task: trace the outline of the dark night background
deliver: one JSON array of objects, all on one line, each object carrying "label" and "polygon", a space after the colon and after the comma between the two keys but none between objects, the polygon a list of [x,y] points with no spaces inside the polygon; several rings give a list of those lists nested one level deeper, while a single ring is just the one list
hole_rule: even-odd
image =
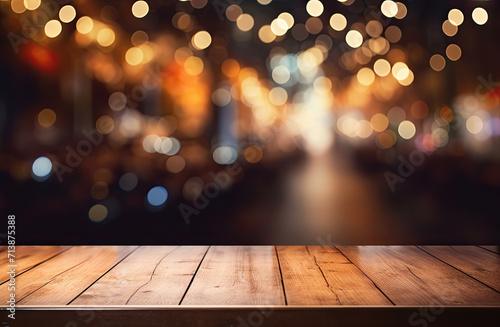
[{"label": "dark night background", "polygon": [[[340,64],[341,46],[346,31],[355,23],[365,24],[371,19],[368,8],[380,8],[381,1],[355,1],[349,7],[337,1],[324,1],[323,30],[299,42],[290,33],[267,45],[259,40],[258,29],[286,10],[294,16],[296,25],[307,21],[306,1],[273,1],[265,7],[256,1],[212,1],[194,10],[189,2],[149,0],[149,14],[140,20],[129,12],[134,1],[70,1],[76,8],[76,19],[64,25],[61,34],[51,40],[43,35],[43,23],[35,40],[26,38],[16,54],[7,35],[12,32],[22,36],[22,14],[13,14],[9,2],[1,1],[0,79],[0,209],[7,230],[7,215],[16,215],[16,244],[36,245],[79,244],[406,244],[498,244],[500,240],[500,127],[499,84],[483,87],[482,78],[500,82],[498,27],[499,5],[494,1],[403,1],[409,13],[402,19],[391,19],[383,28],[393,24],[401,29],[403,37],[390,48],[401,50],[416,78],[410,86],[399,87],[388,100],[361,93],[357,96],[370,98],[362,105],[349,103],[349,93],[356,93],[356,72],[386,55],[374,55],[369,62],[347,69]],[[223,84],[240,85],[241,81],[221,74],[221,64],[228,58],[235,58],[241,67],[253,67],[264,86],[272,88],[270,57],[279,52],[297,53],[314,46],[316,37],[325,34],[333,41],[328,56],[321,65],[321,72],[332,81],[334,102],[327,105],[334,122],[327,129],[333,141],[318,154],[307,147],[307,135],[294,132],[283,137],[287,111],[269,125],[257,123],[249,105],[240,99],[231,100],[231,108],[240,112],[236,119],[212,102],[211,94]],[[414,121],[418,134],[409,141],[398,136],[398,123],[390,120],[388,128],[397,139],[386,147],[376,132],[363,139],[343,135],[335,122],[353,109],[367,120],[396,106],[406,111],[406,119]],[[53,171],[43,182],[33,177],[32,164],[41,155],[64,164],[68,146],[74,150],[86,138],[80,131],[95,128],[97,118],[103,115],[113,116],[115,129],[60,182]],[[148,92],[133,110],[139,112],[146,127],[133,137],[113,136],[119,127],[122,112],[109,109],[108,98],[114,91],[129,94],[140,84],[147,65],[160,64],[160,87]],[[213,151],[226,141],[229,134],[238,155],[233,164],[240,168],[227,188],[219,191],[185,221],[178,205],[193,207],[193,200],[203,202],[198,192],[229,165],[214,162]],[[152,121],[159,121],[162,116],[176,122],[167,136],[180,140],[179,162],[186,162],[179,173],[168,166],[166,154],[145,152],[141,145]],[[116,31],[117,38],[111,50],[93,43],[82,45],[76,38],[76,21],[83,15],[102,20]],[[123,58],[133,32],[145,30],[156,56],[150,62],[130,71]],[[419,134],[432,135],[434,119],[446,107],[453,111],[453,117],[447,124],[446,140],[424,151],[414,142]],[[194,81],[180,73],[173,52],[183,46],[204,59],[205,69]],[[483,118],[488,135],[468,133],[466,121],[474,112],[459,109],[480,88],[478,116]],[[255,25],[250,32],[241,32],[222,12],[233,3],[254,17]],[[429,59],[435,52],[444,56],[448,43],[458,44],[463,51],[459,61],[446,60],[446,67],[439,72],[429,68]],[[441,26],[452,8],[460,9],[466,18],[454,37],[444,35]],[[386,180],[387,171],[397,175],[402,163],[418,152],[424,160],[413,165],[392,192]],[[194,50],[189,40],[197,30],[207,30],[212,36],[212,44],[205,51]],[[153,208],[146,199],[150,188],[161,186],[169,192],[165,204]],[[177,29],[171,19],[180,11],[197,18],[192,30]],[[328,24],[330,16],[337,12],[347,16],[347,29],[336,33]],[[58,114],[55,123],[48,127],[39,126],[39,111],[49,107]],[[119,177],[132,172],[139,178],[136,188],[124,192]],[[121,72],[121,78],[99,78],[100,61]],[[472,10],[479,6],[488,11],[488,23],[478,26],[471,17]],[[100,221],[89,220],[89,210],[98,203],[107,208],[107,216]],[[425,118],[413,117],[411,109],[416,100],[426,102],[429,112]],[[205,109],[188,109],[197,94],[206,97],[195,105]],[[248,147],[263,155],[255,162],[248,156]],[[235,123],[238,127],[237,137],[228,132]],[[287,90],[291,95],[299,89],[292,85]]]}]

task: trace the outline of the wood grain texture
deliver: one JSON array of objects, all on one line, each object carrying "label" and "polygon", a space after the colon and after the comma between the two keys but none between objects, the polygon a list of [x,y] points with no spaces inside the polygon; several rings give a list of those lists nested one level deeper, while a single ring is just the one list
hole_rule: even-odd
[{"label": "wood grain texture", "polygon": [[[15,253],[11,253],[15,255],[16,274],[19,275],[37,265],[65,251],[71,247],[69,246],[16,246]],[[6,251],[0,258],[0,267],[6,267],[10,264],[8,258]],[[9,280],[8,275],[4,275],[0,280],[0,284],[2,284]]]},{"label": "wood grain texture", "polygon": [[480,246],[480,247],[495,253],[500,254],[500,246]]},{"label": "wood grain texture", "polygon": [[179,304],[193,277],[195,272],[208,248],[207,246],[143,246],[126,258],[70,304],[75,305],[123,305],[127,304],[154,305],[175,305]]},{"label": "wood grain texture", "polygon": [[[137,248],[133,246],[79,246],[72,248],[26,272],[16,278],[16,299],[18,304],[40,304],[63,305],[67,304],[127,255]],[[7,288],[0,288],[0,300],[3,304],[8,297]]]},{"label": "wood grain texture", "polygon": [[285,303],[278,263],[274,246],[213,246],[208,251],[186,295],[181,304],[186,305],[281,305]]},{"label": "wood grain texture", "polygon": [[500,292],[500,255],[488,251],[479,247],[469,246],[419,246],[420,248],[443,261],[465,273],[468,275],[473,277]]},{"label": "wood grain texture", "polygon": [[[217,306],[246,305],[255,306],[268,305],[331,306],[335,308],[352,305],[385,305],[434,306],[438,305],[493,306],[500,309],[500,255],[478,246],[309,246],[211,246],[86,246],[80,247],[21,246],[16,248],[17,273],[24,272],[16,277],[16,298],[21,309],[23,305],[43,306],[48,305],[77,307],[83,305],[93,306],[114,305],[126,308],[132,306],[184,305]],[[0,307],[4,307],[9,295],[6,283],[0,287]],[[7,256],[0,257],[0,265],[7,267]]]},{"label": "wood grain texture", "polygon": [[371,280],[367,277],[342,254],[333,247],[311,246],[277,246],[278,253],[287,301],[288,305],[356,305],[360,304],[369,305],[391,305],[390,301],[378,290]]},{"label": "wood grain texture", "polygon": [[500,294],[413,246],[337,246],[339,250],[360,269],[397,305],[428,305],[433,304],[456,305],[500,305]]}]

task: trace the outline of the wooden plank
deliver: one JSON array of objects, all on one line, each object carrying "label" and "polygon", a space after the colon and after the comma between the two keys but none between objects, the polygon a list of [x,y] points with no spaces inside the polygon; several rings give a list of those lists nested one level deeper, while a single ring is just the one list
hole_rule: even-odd
[{"label": "wooden plank", "polygon": [[107,274],[93,285],[75,300],[70,305],[122,305],[129,304],[152,305],[170,305],[179,304],[189,285],[195,272],[208,248],[207,246],[185,246],[181,247],[171,246],[143,246],[122,261]]},{"label": "wooden plank", "polygon": [[500,292],[500,255],[488,251],[475,246],[420,246],[420,248],[443,261],[469,275]]},{"label": "wooden plank", "polygon": [[500,246],[480,246],[480,247],[495,253],[500,254]]},{"label": "wooden plank", "polygon": [[210,248],[181,304],[186,305],[281,305],[285,303],[278,263],[274,246],[216,246]]},{"label": "wooden plank", "polygon": [[371,280],[367,277],[342,254],[333,247],[311,246],[278,246],[277,248],[287,302],[290,305],[330,305],[334,304],[351,305],[391,305],[390,301],[378,290]]},{"label": "wooden plank", "polygon": [[500,294],[413,246],[337,246],[339,250],[360,269],[397,305],[428,305],[433,304],[456,305],[500,305]]},{"label": "wooden plank", "polygon": [[[70,248],[70,246],[17,246],[14,253],[15,257],[16,271],[16,275],[19,275],[35,266],[36,265],[49,259],[54,257]],[[9,264],[7,253],[6,253],[0,257],[0,267],[7,267]],[[0,284],[6,283],[9,279],[7,274],[0,280]]]},{"label": "wooden plank", "polygon": [[[16,299],[18,304],[39,304],[62,305],[67,304],[127,255],[138,247],[132,246],[79,246],[74,247],[50,260],[45,262],[17,277],[16,280]],[[4,304],[9,295],[7,288],[0,288],[0,302]]]}]

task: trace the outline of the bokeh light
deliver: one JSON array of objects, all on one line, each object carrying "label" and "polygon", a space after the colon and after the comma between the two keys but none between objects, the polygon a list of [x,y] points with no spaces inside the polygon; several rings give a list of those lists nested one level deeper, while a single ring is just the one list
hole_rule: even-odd
[{"label": "bokeh light", "polygon": [[237,76],[240,71],[240,67],[239,62],[234,59],[230,58],[225,60],[224,61],[221,66],[221,70],[224,75],[229,78],[233,78]]},{"label": "bokeh light", "polygon": [[374,71],[367,67],[364,67],[359,70],[357,74],[357,78],[358,82],[362,85],[367,86],[371,85],[374,81],[375,80],[375,76]]},{"label": "bokeh light", "polygon": [[398,5],[393,1],[388,0],[382,2],[381,7],[382,14],[389,18],[396,16],[396,15],[398,12]]},{"label": "bokeh light", "polygon": [[412,104],[410,111],[413,117],[417,119],[422,119],[426,118],[429,112],[429,108],[427,104],[423,101],[417,101]]},{"label": "bokeh light", "polygon": [[397,12],[395,16],[394,17],[398,19],[402,19],[406,17],[407,13],[407,8],[404,4],[400,2],[396,2],[397,8]]},{"label": "bokeh light", "polygon": [[64,23],[69,23],[74,20],[76,16],[76,12],[75,8],[71,5],[66,5],[62,7],[59,12],[59,16],[60,20]]},{"label": "bokeh light", "polygon": [[405,79],[409,76],[410,72],[410,71],[408,67],[405,63],[401,62],[397,62],[393,65],[392,70],[392,74],[394,77],[395,78],[400,81]]},{"label": "bokeh light", "polygon": [[450,44],[446,49],[446,54],[449,59],[453,61],[455,61],[459,60],[462,54],[461,48],[458,45],[454,44]]},{"label": "bokeh light", "polygon": [[276,67],[275,67],[272,72],[272,77],[275,82],[279,84],[284,84],[288,82],[290,78],[290,72],[287,67],[280,65]]},{"label": "bokeh light", "polygon": [[381,58],[376,61],[375,62],[373,68],[375,72],[378,76],[384,77],[388,75],[391,71],[391,67],[390,63],[386,60]]},{"label": "bokeh light", "polygon": [[480,117],[473,115],[468,118],[466,122],[466,127],[467,129],[470,133],[475,135],[480,133],[483,129],[484,127],[484,123],[482,119]]},{"label": "bokeh light", "polygon": [[58,36],[61,32],[62,31],[62,27],[61,23],[57,20],[51,20],[47,22],[44,29],[46,35],[50,38],[54,38]]},{"label": "bokeh light", "polygon": [[24,0],[12,0],[11,3],[11,8],[14,13],[19,14],[20,14],[26,11],[26,7],[24,3]]},{"label": "bokeh light", "polygon": [[448,20],[446,20],[442,25],[442,29],[444,34],[450,37],[455,36],[458,31],[458,26],[452,23]]},{"label": "bokeh light", "polygon": [[269,95],[269,99],[271,103],[277,106],[284,105],[287,101],[288,97],[288,93],[287,92],[284,88],[279,87],[275,87],[270,90]]},{"label": "bokeh light", "polygon": [[448,15],[448,19],[453,25],[458,26],[462,24],[464,20],[464,16],[462,12],[458,9],[453,9],[449,11]]},{"label": "bokeh light", "polygon": [[337,13],[332,15],[329,22],[331,27],[335,30],[337,31],[341,31],[345,29],[347,25],[347,20],[344,15],[340,14],[341,13]]},{"label": "bokeh light", "polygon": [[52,126],[55,122],[57,117],[55,112],[51,109],[46,108],[40,111],[37,118],[40,125],[40,126],[44,127],[48,127]]},{"label": "bokeh light", "polygon": [[149,37],[147,33],[145,31],[139,30],[135,32],[134,32],[131,37],[131,41],[134,46],[139,46],[148,42],[149,41]]},{"label": "bokeh light", "polygon": [[251,163],[255,163],[260,162],[263,156],[263,152],[261,148],[257,146],[253,145],[248,147],[247,147],[244,152],[244,156],[247,162]]},{"label": "bokeh light", "polygon": [[107,47],[113,44],[115,40],[115,34],[112,29],[107,28],[103,28],[105,29],[100,30],[97,35],[97,41],[101,46],[106,47]]},{"label": "bokeh light", "polygon": [[108,104],[111,109],[115,111],[119,111],[125,108],[125,107],[127,103],[127,96],[122,92],[117,91],[112,94],[111,94],[108,100]]},{"label": "bokeh light", "polygon": [[371,20],[366,24],[366,28],[365,28],[368,35],[369,35],[372,37],[378,37],[382,34],[383,28],[382,24],[379,21],[375,20]]},{"label": "bokeh light", "polygon": [[310,17],[306,22],[305,26],[307,31],[312,34],[318,34],[322,31],[323,27],[323,24],[320,18],[314,17]]},{"label": "bokeh light", "polygon": [[260,40],[265,43],[269,43],[273,42],[276,38],[276,35],[272,30],[270,25],[263,25],[259,30],[259,34],[258,32],[259,38]]},{"label": "bokeh light", "polygon": [[220,146],[215,149],[213,153],[213,158],[215,162],[221,165],[227,165],[231,164],[235,162],[238,156],[238,153],[236,149],[232,147],[228,146]]},{"label": "bokeh light", "polygon": [[212,93],[212,100],[214,104],[220,107],[222,107],[226,106],[231,102],[232,98],[230,91],[225,88],[219,88]]},{"label": "bokeh light", "polygon": [[128,64],[132,66],[136,66],[142,63],[142,62],[144,58],[144,54],[142,50],[138,47],[133,47],[129,49],[128,49],[125,55],[125,59]]},{"label": "bokeh light", "polygon": [[408,140],[409,139],[410,139],[414,136],[416,132],[416,128],[414,124],[410,121],[406,120],[400,123],[398,127],[398,132],[401,137]]},{"label": "bokeh light", "polygon": [[488,20],[488,15],[487,11],[483,8],[482,7],[478,7],[474,9],[472,13],[472,17],[475,23],[479,25],[484,25]]},{"label": "bokeh light", "polygon": [[186,160],[182,157],[178,155],[169,158],[166,162],[166,168],[169,172],[174,173],[178,173],[182,171],[186,166]]},{"label": "bokeh light", "polygon": [[119,187],[124,191],[131,191],[137,187],[138,183],[139,180],[137,175],[129,172],[122,175],[119,180]]},{"label": "bokeh light", "polygon": [[391,130],[385,130],[378,135],[377,139],[379,147],[383,149],[388,149],[392,147],[396,143],[397,139],[397,137],[395,133]]},{"label": "bokeh light", "polygon": [[41,0],[24,0],[24,5],[26,8],[27,9],[32,11],[37,9],[41,4]]},{"label": "bokeh light", "polygon": [[147,2],[145,1],[136,1],[132,6],[132,14],[137,18],[142,18],[146,16],[148,14],[149,10],[149,6]]},{"label": "bokeh light", "polygon": [[386,115],[385,115],[381,113],[376,113],[378,114],[373,115],[370,121],[371,124],[374,131],[378,132],[382,132],[387,129],[389,125],[389,121]]},{"label": "bokeh light", "polygon": [[295,21],[293,16],[290,13],[286,12],[282,12],[278,17],[278,19],[280,19],[285,22],[286,22],[287,26],[287,29],[291,29],[293,26]]},{"label": "bokeh light", "polygon": [[97,204],[93,206],[89,209],[88,215],[90,220],[94,222],[100,222],[106,219],[108,215],[108,211],[107,207],[101,204]]},{"label": "bokeh light", "polygon": [[52,170],[52,164],[51,160],[46,157],[42,157],[44,156],[38,158],[33,162],[32,167],[32,172],[34,176],[41,178],[47,177],[51,172]]},{"label": "bokeh light", "polygon": [[237,26],[240,30],[245,32],[250,30],[253,28],[254,24],[254,20],[252,16],[248,14],[242,14],[237,18],[236,23]]},{"label": "bokeh light", "polygon": [[190,75],[195,76],[200,74],[203,72],[204,66],[202,59],[198,57],[194,56],[190,56],[185,60],[184,64],[184,68],[186,72]]},{"label": "bokeh light", "polygon": [[190,3],[193,7],[193,8],[200,9],[206,6],[208,2],[208,0],[191,0]]},{"label": "bokeh light", "polygon": [[194,48],[198,50],[202,50],[207,48],[211,44],[212,40],[211,35],[206,31],[202,31],[198,32],[192,37],[191,42]]},{"label": "bokeh light", "polygon": [[350,30],[346,35],[346,38],[345,38],[348,45],[353,48],[357,48],[360,47],[363,42],[363,38],[362,34],[358,31],[354,30]]},{"label": "bokeh light", "polygon": [[103,115],[97,119],[96,124],[96,128],[101,134],[105,135],[109,134],[113,131],[115,123],[112,117],[108,115]]},{"label": "bokeh light", "polygon": [[147,200],[150,205],[155,206],[159,206],[163,205],[166,201],[168,197],[168,193],[166,189],[164,187],[160,186],[156,186],[152,188],[148,192],[147,196]]},{"label": "bokeh light", "polygon": [[229,21],[236,22],[239,16],[243,14],[243,10],[242,9],[239,5],[235,4],[231,4],[233,5],[228,6],[225,12],[225,14]]},{"label": "bokeh light", "polygon": [[90,192],[92,197],[97,200],[101,200],[107,197],[109,193],[108,184],[104,182],[100,181],[98,181],[92,185],[91,190]]},{"label": "bokeh light", "polygon": [[91,18],[87,16],[83,16],[77,21],[76,26],[77,31],[82,34],[87,34],[91,32],[93,28],[94,24],[92,19]]},{"label": "bokeh light", "polygon": [[442,56],[438,54],[435,54],[430,58],[429,63],[430,65],[433,70],[438,72],[444,69],[445,65],[446,65],[446,61],[443,56]]},{"label": "bokeh light", "polygon": [[313,17],[317,17],[321,15],[323,13],[324,9],[324,7],[321,1],[315,0],[310,0],[306,5],[306,10],[309,15]]}]

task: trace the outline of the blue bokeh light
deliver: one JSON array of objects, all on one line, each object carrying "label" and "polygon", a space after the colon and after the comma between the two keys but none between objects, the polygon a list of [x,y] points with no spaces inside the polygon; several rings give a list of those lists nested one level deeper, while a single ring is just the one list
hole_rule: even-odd
[{"label": "blue bokeh light", "polygon": [[160,186],[155,186],[157,187],[154,187],[148,192],[147,197],[147,201],[153,206],[159,206],[165,203],[168,197],[168,193],[167,191],[164,187]]},{"label": "blue bokeh light", "polygon": [[33,174],[37,177],[41,178],[46,177],[51,173],[52,169],[52,162],[46,157],[39,157],[33,162],[32,169]]}]

